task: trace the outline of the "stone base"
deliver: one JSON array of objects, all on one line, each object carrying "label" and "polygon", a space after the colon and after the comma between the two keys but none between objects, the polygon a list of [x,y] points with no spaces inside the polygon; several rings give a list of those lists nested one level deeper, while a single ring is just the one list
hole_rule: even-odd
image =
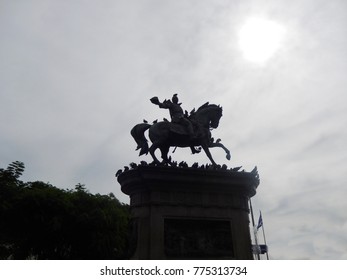
[{"label": "stone base", "polygon": [[118,180],[124,193],[130,196],[130,203],[132,219],[132,259],[253,259],[249,223],[249,209],[248,202],[249,198],[255,195],[259,181],[257,172],[236,172],[228,170],[212,170],[188,168],[179,168],[156,166],[138,166],[134,169],[126,171],[119,175]]}]

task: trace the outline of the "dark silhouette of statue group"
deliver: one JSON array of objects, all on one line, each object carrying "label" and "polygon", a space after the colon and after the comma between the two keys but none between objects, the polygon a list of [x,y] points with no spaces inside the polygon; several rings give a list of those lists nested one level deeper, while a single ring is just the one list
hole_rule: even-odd
[{"label": "dark silhouette of statue group", "polygon": [[[259,175],[256,167],[250,172],[240,171],[241,167],[229,168],[225,164],[217,165],[210,152],[210,148],[217,147],[221,148],[225,151],[227,160],[231,158],[229,150],[222,144],[220,139],[215,140],[212,136],[212,130],[218,128],[222,113],[222,107],[208,102],[189,112],[183,109],[177,94],[174,94],[171,99],[159,100],[158,96],[150,99],[152,103],[162,109],[169,110],[170,118],[150,123],[145,120],[132,128],[131,133],[137,144],[140,156],[148,153],[153,157],[153,162],[149,163],[142,161],[138,163],[133,162],[116,173],[117,179],[121,186],[122,192],[130,197],[131,225],[131,248],[128,252],[132,259],[183,259],[253,259],[250,231],[249,208],[249,198],[255,195],[259,180]],[[204,150],[211,163],[200,165],[196,162],[190,166],[184,161],[179,163],[167,155],[171,147],[189,147],[193,154]],[[155,153],[158,148],[161,152],[161,161],[156,157]]]},{"label": "dark silhouette of statue group", "polygon": [[[193,154],[200,152],[201,148],[203,149],[213,165],[217,165],[212,156],[208,148],[218,147],[222,148],[226,153],[226,159],[231,160],[230,151],[221,143],[219,138],[215,142],[211,134],[211,129],[217,128],[222,114],[222,106],[206,103],[201,106],[196,110],[194,109],[189,113],[183,110],[179,101],[177,94],[174,94],[171,100],[159,101],[158,97],[154,97],[150,99],[152,103],[159,106],[159,108],[168,109],[170,113],[171,121],[165,120],[151,124],[146,122],[135,125],[130,132],[137,144],[137,150],[140,150],[140,156],[149,152],[155,163],[172,164],[172,160],[168,157],[169,147],[190,147]],[[162,162],[157,159],[155,152],[158,148],[161,150]],[[144,133],[149,129],[149,138],[152,143],[149,147]]]}]

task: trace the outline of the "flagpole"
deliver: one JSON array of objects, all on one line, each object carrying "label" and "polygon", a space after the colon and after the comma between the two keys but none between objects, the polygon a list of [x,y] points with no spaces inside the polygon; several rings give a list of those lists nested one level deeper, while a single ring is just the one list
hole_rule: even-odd
[{"label": "flagpole", "polygon": [[254,217],[253,213],[253,209],[250,197],[249,199],[251,214],[253,228],[253,232],[256,245],[257,251],[257,259],[260,260],[260,256],[258,248],[259,248],[258,245],[257,235],[255,227]]},{"label": "flagpole", "polygon": [[[262,227],[264,242],[265,244],[267,249],[266,252],[267,260],[269,260],[268,251],[268,250],[265,234],[264,223],[264,219],[262,223]],[[262,218],[262,214],[260,210],[260,215]]]}]

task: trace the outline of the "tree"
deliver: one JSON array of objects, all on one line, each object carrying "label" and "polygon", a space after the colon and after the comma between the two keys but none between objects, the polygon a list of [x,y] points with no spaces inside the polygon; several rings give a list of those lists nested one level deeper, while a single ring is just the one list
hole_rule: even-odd
[{"label": "tree", "polygon": [[0,259],[26,259],[30,258],[41,259],[120,259],[126,257],[128,243],[127,234],[129,215],[128,206],[121,203],[112,195],[90,194],[82,184],[78,184],[74,190],[62,190],[50,184],[39,181],[24,183],[18,179],[24,170],[24,164],[20,162],[14,162],[5,169],[0,169]]}]

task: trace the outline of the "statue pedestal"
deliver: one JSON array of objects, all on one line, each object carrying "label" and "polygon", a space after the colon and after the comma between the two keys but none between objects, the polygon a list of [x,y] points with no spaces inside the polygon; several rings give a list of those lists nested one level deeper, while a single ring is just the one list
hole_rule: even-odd
[{"label": "statue pedestal", "polygon": [[118,180],[124,193],[130,196],[130,203],[132,219],[131,258],[136,259],[253,259],[249,223],[249,207],[248,202],[249,198],[255,195],[259,181],[257,172],[238,172],[227,170],[209,170],[201,169],[152,166],[138,166],[134,169],[126,171],[118,176]]}]

